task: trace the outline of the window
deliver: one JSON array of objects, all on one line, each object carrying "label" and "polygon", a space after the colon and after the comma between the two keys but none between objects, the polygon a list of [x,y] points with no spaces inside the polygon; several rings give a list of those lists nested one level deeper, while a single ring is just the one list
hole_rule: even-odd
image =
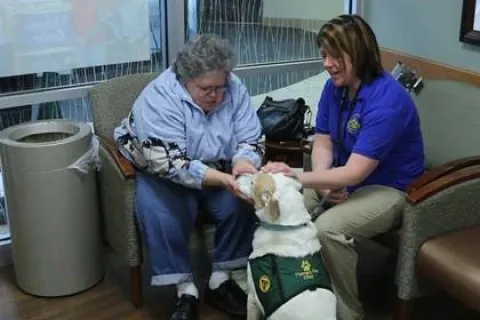
[{"label": "window", "polygon": [[[164,0],[144,0],[148,2],[149,18],[148,24],[150,49],[149,60],[90,66],[59,71],[49,71],[4,77],[0,77],[0,130],[13,125],[35,120],[48,119],[69,119],[90,122],[92,119],[87,98],[67,99],[58,101],[54,100],[56,89],[74,88],[126,75],[144,72],[156,72],[165,69],[165,58],[162,51],[163,46],[162,35],[164,20]],[[3,184],[0,175],[0,241],[9,238],[7,210],[5,206]],[[93,13],[99,14],[99,19],[109,13],[100,11],[96,6],[104,1],[93,0],[83,1],[71,0],[69,1],[59,1],[57,5],[70,2],[74,5],[86,3],[82,10],[91,9]],[[49,32],[48,21],[39,15],[39,19],[34,21],[36,28],[43,28],[45,33]],[[5,26],[0,23],[0,58],[5,47],[5,41],[6,37]],[[42,92],[42,99],[46,101],[51,93],[53,101],[37,103],[27,95]],[[104,2],[127,4],[129,0],[113,0]],[[41,7],[35,8],[34,2],[28,4],[29,0],[25,0],[26,4],[31,6],[30,13]],[[18,105],[9,101],[24,101],[33,100],[26,104]],[[137,23],[141,24],[142,17],[138,17],[138,21],[134,19],[135,23],[125,24],[131,26]],[[124,23],[129,21],[131,17],[126,17]],[[6,5],[0,5],[0,11],[5,12],[1,10]],[[20,99],[25,95],[26,99]]]},{"label": "window", "polygon": [[[150,59],[143,61],[134,61],[122,63],[103,65],[95,65],[67,70],[55,71],[47,70],[37,73],[33,73],[0,78],[0,95],[36,90],[49,89],[81,85],[107,80],[115,77],[142,72],[148,72],[159,71],[163,69],[161,20],[163,16],[162,11],[161,0],[143,0],[148,1],[149,19],[149,25]],[[107,16],[109,12],[101,11],[107,9],[98,4],[105,3],[127,5],[128,0],[118,0],[104,1],[90,0],[84,1],[70,0],[68,1],[59,1],[58,7],[63,2],[73,4],[67,13],[81,20],[94,20],[91,26],[84,22],[78,25],[78,32],[96,32],[95,23],[99,24],[103,23],[102,16]],[[50,24],[49,19],[63,20],[61,16],[46,16],[42,11],[42,3],[36,7],[32,4],[28,14],[32,16],[35,11],[39,11],[37,19],[29,18],[28,22],[38,29],[43,29],[43,33],[38,35],[37,38],[31,37],[30,42],[34,42],[43,37],[50,39],[55,32]],[[126,12],[118,12],[120,22],[116,20],[115,27],[121,24],[133,27],[133,23],[126,24],[131,18],[122,16]],[[2,57],[2,45],[6,48],[6,41],[1,42],[6,36],[7,32],[2,36],[2,28],[0,25],[0,57]],[[92,59],[92,61],[105,60],[115,60],[115,57],[99,59]],[[99,16],[97,20],[85,18],[95,14]],[[35,53],[40,52],[41,46],[35,46]],[[26,28],[25,33],[31,33],[33,27]],[[0,11],[9,5],[0,5]],[[18,18],[21,14],[16,13],[12,18]],[[112,52],[113,48],[109,48],[103,51]],[[142,17],[138,17],[139,21],[134,22],[140,24]],[[76,50],[79,49],[74,45],[70,46]],[[93,56],[93,51],[87,52]],[[65,27],[70,26],[64,22]],[[131,47],[136,47],[134,42]],[[3,48],[4,52],[9,50]],[[102,37],[99,41],[104,41]],[[4,57],[8,56],[5,52]]]},{"label": "window", "polygon": [[343,0],[299,0],[295,1],[287,0],[188,0],[187,37],[203,33],[212,33],[217,34],[229,40],[236,49],[239,65],[252,64],[285,62],[319,58],[319,51],[315,44],[315,37],[322,25],[328,20],[346,11]]},{"label": "window", "polygon": [[[256,72],[257,76],[248,75],[245,82],[252,95],[260,94],[296,83],[323,71],[318,49],[315,42],[316,35],[323,24],[333,17],[346,12],[345,1],[341,0],[299,0],[295,1],[285,0],[187,0],[186,13],[187,17],[185,30],[187,38],[204,33],[211,33],[216,34],[228,40],[234,46],[237,56],[239,70],[252,65],[258,66]],[[298,68],[299,64],[309,65],[309,70]],[[260,72],[262,65],[266,68],[264,72]],[[276,65],[280,69],[275,71]]]}]

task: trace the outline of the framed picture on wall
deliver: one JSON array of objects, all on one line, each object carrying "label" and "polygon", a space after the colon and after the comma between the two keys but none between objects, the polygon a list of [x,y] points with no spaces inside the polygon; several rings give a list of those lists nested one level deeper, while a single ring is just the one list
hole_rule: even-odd
[{"label": "framed picture on wall", "polygon": [[464,0],[463,3],[462,15],[460,33],[460,41],[480,46],[480,0]]}]

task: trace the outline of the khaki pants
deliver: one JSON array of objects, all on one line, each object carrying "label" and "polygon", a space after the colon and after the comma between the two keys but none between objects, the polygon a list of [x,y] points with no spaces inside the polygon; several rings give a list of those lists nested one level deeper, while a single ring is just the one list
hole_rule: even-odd
[{"label": "khaki pants", "polygon": [[[356,320],[363,319],[363,308],[359,300],[356,270],[358,257],[354,247],[356,241],[368,239],[385,232],[400,224],[406,196],[401,192],[389,187],[373,185],[363,187],[352,193],[346,201],[322,212],[315,222],[317,227],[325,263],[331,277],[332,285],[337,297],[338,319],[343,320]],[[304,193],[304,199],[307,209],[311,212],[318,207],[318,203],[321,198],[314,190],[306,189]]]}]

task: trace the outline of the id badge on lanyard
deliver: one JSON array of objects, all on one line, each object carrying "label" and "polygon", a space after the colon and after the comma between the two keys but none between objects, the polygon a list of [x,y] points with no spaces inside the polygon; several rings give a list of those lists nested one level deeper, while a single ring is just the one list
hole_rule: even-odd
[{"label": "id badge on lanyard", "polygon": [[[337,126],[337,138],[335,141],[335,154],[333,166],[338,168],[342,163],[346,162],[346,158],[343,162],[342,156],[348,153],[346,149],[344,144],[344,140],[349,119],[352,115],[355,105],[358,94],[361,88],[361,84],[356,92],[354,97],[350,103],[347,101],[348,87],[344,87],[342,90],[342,94],[339,106]],[[343,112],[348,108],[348,114],[344,124],[343,117]]]}]

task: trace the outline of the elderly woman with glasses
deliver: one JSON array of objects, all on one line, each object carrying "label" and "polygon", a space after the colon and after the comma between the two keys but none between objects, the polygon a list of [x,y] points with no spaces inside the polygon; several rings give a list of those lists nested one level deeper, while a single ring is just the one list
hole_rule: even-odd
[{"label": "elderly woman with glasses", "polygon": [[246,294],[230,277],[230,270],[245,267],[250,251],[255,219],[253,207],[241,197],[235,179],[236,175],[256,172],[262,163],[263,153],[260,124],[246,88],[232,72],[235,64],[233,49],[225,42],[210,35],[202,35],[188,42],[178,54],[174,64],[148,85],[139,96],[133,106],[131,113],[114,132],[120,151],[139,167],[136,183],[136,211],[140,227],[147,244],[152,272],[151,285],[176,285],[178,301],[171,319],[198,319],[198,290],[193,280],[188,248],[188,238],[200,210],[211,216],[216,225],[212,272],[206,294],[206,302],[232,315],[244,316],[246,312]]}]

